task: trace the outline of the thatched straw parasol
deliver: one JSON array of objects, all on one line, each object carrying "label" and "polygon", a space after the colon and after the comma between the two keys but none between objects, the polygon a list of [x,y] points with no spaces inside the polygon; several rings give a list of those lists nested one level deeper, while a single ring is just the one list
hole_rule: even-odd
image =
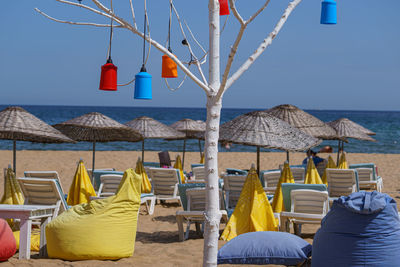
[{"label": "thatched straw parasol", "polygon": [[135,142],[139,141],[143,139],[142,135],[136,131],[98,112],[92,112],[70,120],[54,125],[55,129],[56,128],[71,138],[77,141],[85,141],[93,143],[93,154],[92,171],[95,171],[95,146],[96,142],[124,141]]},{"label": "thatched straw parasol", "polygon": [[184,166],[185,157],[186,141],[188,139],[198,139],[200,158],[202,153],[201,142],[199,137],[195,134],[204,133],[206,129],[206,124],[204,121],[200,120],[194,120],[186,118],[178,121],[169,126],[185,134],[183,149],[183,153],[182,166]]},{"label": "thatched straw parasol", "polygon": [[8,107],[0,112],[0,139],[13,140],[13,169],[16,173],[16,141],[26,141],[42,143],[61,143],[68,142],[72,143],[75,142],[63,134],[43,121],[31,114],[21,107]]},{"label": "thatched straw parasol", "polygon": [[137,132],[141,133],[144,138],[142,141],[142,161],[144,161],[144,139],[152,139],[163,138],[167,139],[170,138],[172,139],[179,138],[183,139],[185,135],[182,133],[156,120],[146,116],[142,116],[128,122],[124,124],[132,129],[136,130]]},{"label": "thatched straw parasol", "polygon": [[[341,118],[334,121],[329,122],[326,124],[328,124],[336,130],[339,138],[343,140],[350,138],[367,141],[375,142],[376,140],[369,136],[368,134],[375,134],[375,133],[356,123],[346,118]],[[339,160],[339,153],[340,147],[341,147],[343,151],[344,146],[344,142],[339,141],[338,150],[337,159],[338,157],[337,163]]]},{"label": "thatched straw parasol", "polygon": [[319,144],[321,141],[299,130],[285,122],[263,111],[254,111],[237,117],[221,125],[219,136],[219,141],[230,142],[247,145],[256,146],[257,148],[257,170],[260,171],[260,147],[291,151],[301,151],[306,150]]},{"label": "thatched straw parasol", "polygon": [[286,122],[292,126],[316,138],[327,140],[334,140],[338,139],[336,131],[333,128],[317,118],[293,105],[287,104],[283,104],[264,111]]}]

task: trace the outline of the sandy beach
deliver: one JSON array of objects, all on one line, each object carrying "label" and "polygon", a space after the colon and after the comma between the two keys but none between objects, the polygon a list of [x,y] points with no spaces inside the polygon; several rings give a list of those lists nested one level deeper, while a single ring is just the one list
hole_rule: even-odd
[{"label": "sandy beach", "polygon": [[[202,266],[203,239],[196,234],[192,225],[189,240],[179,243],[175,215],[176,211],[182,209],[175,202],[161,205],[157,205],[152,216],[146,215],[142,206],[139,218],[138,229],[134,255],[132,257],[115,261],[87,261],[71,262],[54,259],[39,259],[34,252],[31,260],[20,261],[16,255],[7,262],[0,264],[2,266],[134,266]],[[17,151],[17,177],[22,177],[25,170],[56,170],[60,175],[63,188],[67,191],[72,180],[79,158],[83,158],[87,168],[91,168],[91,151]],[[373,154],[347,153],[348,164],[374,162],[378,166],[379,175],[383,177],[384,184],[383,191],[397,200],[400,200],[400,154]],[[138,151],[102,151],[96,153],[96,168],[112,167],[122,171],[128,168],[134,167],[137,159],[142,153]],[[256,160],[256,153],[244,152],[224,152],[219,154],[219,173],[228,167],[248,169]],[[276,168],[286,160],[286,153],[270,152],[261,154],[261,169],[271,169]],[[188,152],[185,158],[185,170],[190,172],[190,163],[199,163],[199,152]],[[12,151],[0,151],[0,166],[5,167],[12,162]],[[304,226],[303,237],[311,243],[313,235],[318,227]],[[290,153],[291,164],[299,164],[305,157],[304,153]],[[158,161],[157,152],[145,152],[145,161]],[[170,152],[171,157],[175,157],[178,152]],[[321,157],[327,158],[329,154],[321,153]],[[222,246],[225,242],[220,240],[218,245]],[[1,185],[0,190],[1,195],[4,189]],[[3,177],[0,177],[0,183],[3,184]],[[331,155],[336,159],[336,154]],[[223,230],[223,223],[220,230]]]}]

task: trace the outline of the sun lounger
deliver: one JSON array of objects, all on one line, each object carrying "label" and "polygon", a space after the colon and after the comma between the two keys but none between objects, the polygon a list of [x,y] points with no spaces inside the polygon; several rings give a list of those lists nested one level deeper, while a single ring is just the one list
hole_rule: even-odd
[{"label": "sun lounger", "polygon": [[[306,168],[304,165],[290,165],[290,168],[294,178],[295,183],[304,183],[305,178]],[[279,168],[282,172],[284,166],[282,163],[280,166],[279,164]]]},{"label": "sun lounger", "polygon": [[260,179],[261,177],[263,182],[264,180],[264,184],[263,186],[264,190],[267,194],[270,193],[274,194],[281,175],[281,171],[279,170],[265,170],[260,172]]},{"label": "sun lounger", "polygon": [[323,161],[319,162],[316,166],[316,168],[320,177],[322,177],[326,168],[328,162],[325,158]]},{"label": "sun lounger", "polygon": [[109,174],[122,175],[124,174],[124,172],[112,170],[104,170],[96,169],[93,174],[94,178],[94,182],[93,186],[96,192],[97,190],[98,192],[101,183],[100,178],[103,175]]},{"label": "sun lounger", "polygon": [[382,177],[378,176],[377,173],[377,168],[375,164],[373,163],[362,163],[360,164],[351,164],[348,168],[357,170],[359,181],[360,190],[376,190],[380,192],[382,191],[383,183],[383,181]]},{"label": "sun lounger", "polygon": [[62,193],[66,192],[63,190],[59,175],[57,171],[25,171],[24,174],[25,177],[38,178],[52,179],[56,179],[58,182],[59,187],[60,185],[61,191]]},{"label": "sun lounger", "polygon": [[247,177],[247,175],[226,175],[222,177],[224,181],[225,201],[225,208],[229,210],[234,209],[240,196],[244,183]]},{"label": "sun lounger", "polygon": [[162,201],[167,200],[176,200],[180,201],[178,193],[178,186],[181,182],[180,172],[179,169],[169,168],[150,168],[150,175],[152,179],[152,184],[153,192],[157,199]]},{"label": "sun lounger", "polygon": [[200,182],[204,182],[206,178],[206,175],[205,166],[197,166],[192,169],[193,175],[193,179]]},{"label": "sun lounger", "polygon": [[328,190],[330,202],[331,203],[336,199],[341,196],[345,196],[349,195],[354,192],[359,191],[358,179],[358,175],[356,170],[352,169],[333,169],[327,168],[326,170],[327,174]]}]

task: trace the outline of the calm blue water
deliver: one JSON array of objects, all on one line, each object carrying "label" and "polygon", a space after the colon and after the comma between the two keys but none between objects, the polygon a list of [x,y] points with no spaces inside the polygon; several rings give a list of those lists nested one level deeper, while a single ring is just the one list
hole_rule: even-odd
[{"label": "calm blue water", "polygon": [[[354,121],[371,130],[377,133],[374,137],[378,142],[369,142],[350,139],[348,144],[345,144],[345,150],[349,152],[368,153],[400,153],[400,111],[344,111],[322,110],[305,110],[323,121],[329,121],[344,117]],[[56,124],[87,113],[96,111],[104,114],[122,123],[126,122],[140,116],[148,116],[168,125],[183,118],[189,118],[197,120],[206,120],[206,110],[203,108],[171,108],[115,107],[88,107],[66,106],[21,106],[25,109],[49,124]],[[92,146],[91,143],[81,142],[74,144],[45,144],[25,142],[17,142],[17,150],[91,150]],[[174,151],[180,151],[183,145],[183,141],[167,141],[154,139],[145,141],[145,149],[157,151],[165,150]],[[109,142],[107,143],[96,143],[96,150],[141,150],[141,143],[117,142]],[[244,113],[252,111],[254,109],[223,109],[221,120],[222,123],[230,120]],[[188,139],[186,149],[189,151],[198,151],[198,141]],[[254,147],[243,146],[234,144],[230,151],[255,151]],[[0,149],[12,150],[12,141],[0,140]],[[331,145],[336,151],[337,141],[323,141],[320,146]],[[0,106],[0,111],[7,106]],[[219,151],[227,151],[224,147]]]}]

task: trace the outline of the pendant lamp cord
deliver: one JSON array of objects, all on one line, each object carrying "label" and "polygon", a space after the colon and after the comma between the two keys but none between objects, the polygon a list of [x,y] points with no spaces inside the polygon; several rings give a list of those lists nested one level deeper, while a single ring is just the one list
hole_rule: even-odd
[{"label": "pendant lamp cord", "polygon": [[[111,54],[112,41],[113,33],[113,19],[111,16],[110,29],[110,36],[109,41],[108,56],[107,63],[112,63]],[[110,8],[112,13],[114,13],[113,11],[113,7],[112,0],[110,0],[110,4],[111,6]]]},{"label": "pendant lamp cord", "polygon": [[170,8],[169,17],[168,32],[168,51],[172,53],[172,50],[170,46],[171,25],[172,17],[172,0],[170,0]]},{"label": "pendant lamp cord", "polygon": [[143,59],[142,66],[140,71],[142,72],[146,72],[145,63],[145,52],[146,36],[146,29],[147,19],[147,15],[146,0],[144,0],[144,26],[143,47]]}]

